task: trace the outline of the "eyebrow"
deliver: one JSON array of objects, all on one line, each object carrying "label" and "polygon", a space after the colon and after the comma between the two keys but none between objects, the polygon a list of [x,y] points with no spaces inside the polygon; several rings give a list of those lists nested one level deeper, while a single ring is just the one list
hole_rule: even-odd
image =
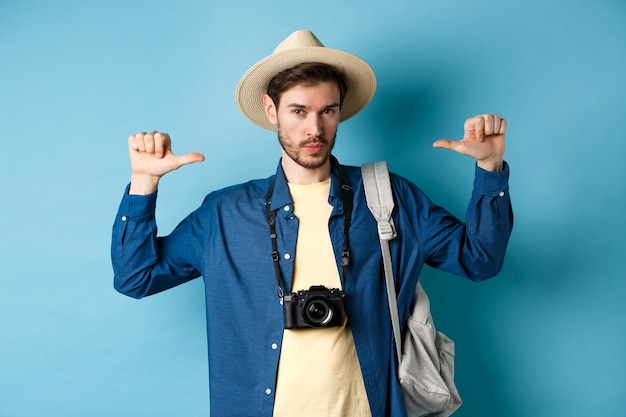
[{"label": "eyebrow", "polygon": [[[310,106],[306,106],[301,104],[296,103],[292,103],[286,106],[289,108],[296,108],[309,110],[310,108]],[[323,109],[327,109],[332,108],[339,107],[339,103],[333,103],[323,107]]]}]

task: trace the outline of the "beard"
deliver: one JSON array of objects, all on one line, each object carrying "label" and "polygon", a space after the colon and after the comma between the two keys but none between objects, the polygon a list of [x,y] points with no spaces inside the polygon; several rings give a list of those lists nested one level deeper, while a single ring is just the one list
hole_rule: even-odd
[{"label": "beard", "polygon": [[[326,164],[334,147],[337,131],[331,139],[320,136],[310,138],[299,143],[295,143],[289,136],[283,133],[278,124],[278,130],[277,134],[280,145],[286,155],[296,163],[304,168],[311,169],[316,169],[321,167]],[[311,154],[304,148],[307,146],[317,144],[323,145],[323,148],[317,154]]]}]

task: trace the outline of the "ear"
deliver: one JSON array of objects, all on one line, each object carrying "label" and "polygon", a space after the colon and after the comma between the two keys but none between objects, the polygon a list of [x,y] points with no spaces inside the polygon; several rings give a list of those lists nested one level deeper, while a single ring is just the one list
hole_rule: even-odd
[{"label": "ear", "polygon": [[274,125],[277,125],[278,123],[277,113],[277,109],[273,101],[269,95],[265,94],[263,98],[263,103],[265,111],[266,116],[270,122]]}]

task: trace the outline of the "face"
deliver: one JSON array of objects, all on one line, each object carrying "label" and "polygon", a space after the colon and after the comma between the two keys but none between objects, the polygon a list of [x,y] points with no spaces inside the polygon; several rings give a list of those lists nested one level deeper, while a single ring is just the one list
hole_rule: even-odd
[{"label": "face", "polygon": [[334,146],[337,129],[340,121],[340,110],[339,106],[340,94],[338,86],[333,82],[321,82],[315,85],[309,86],[297,85],[284,92],[281,96],[278,110],[274,105],[271,99],[266,95],[265,100],[266,113],[270,121],[277,126],[279,141],[281,145],[284,159],[288,159],[287,163],[292,163],[303,168],[313,170],[326,166],[329,162],[329,156]]}]

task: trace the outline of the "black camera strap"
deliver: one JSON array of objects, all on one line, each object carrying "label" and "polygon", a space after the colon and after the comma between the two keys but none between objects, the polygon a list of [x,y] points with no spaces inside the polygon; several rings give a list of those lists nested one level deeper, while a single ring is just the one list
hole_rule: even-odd
[{"label": "black camera strap", "polygon": [[[344,236],[341,260],[342,270],[342,286],[345,286],[346,275],[350,260],[348,233],[351,219],[353,204],[353,193],[349,180],[342,167],[337,162],[341,186],[341,199],[343,207],[344,228],[343,232]],[[273,193],[276,177],[274,177],[271,182],[267,191],[265,201],[266,214],[270,230],[270,235],[272,246],[272,250],[271,257],[274,264],[276,279],[278,287],[278,297],[282,300],[284,293],[282,286],[283,279],[279,263],[279,257],[277,245],[276,222],[276,212],[270,209],[271,198]]]}]

